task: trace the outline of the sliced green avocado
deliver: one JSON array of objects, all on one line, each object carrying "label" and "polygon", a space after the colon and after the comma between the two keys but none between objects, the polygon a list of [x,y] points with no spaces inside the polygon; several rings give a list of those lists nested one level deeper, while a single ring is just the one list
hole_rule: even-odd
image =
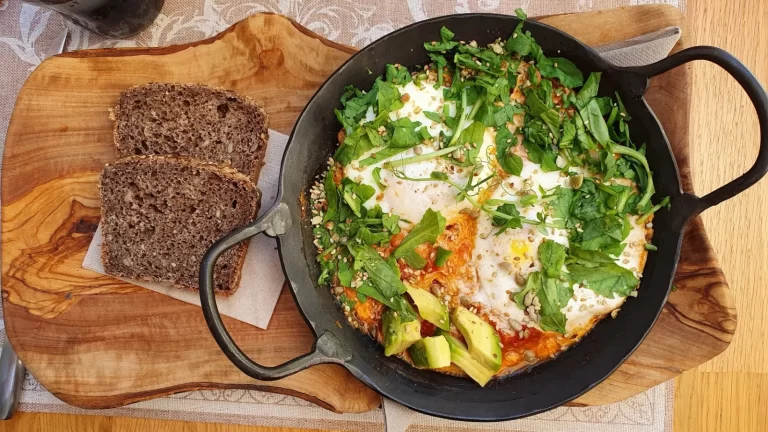
[{"label": "sliced green avocado", "polygon": [[417,320],[412,320],[407,322],[403,322],[403,316],[395,311],[387,309],[382,318],[383,323],[385,355],[390,356],[394,354],[399,354],[406,350],[411,345],[421,338],[421,323]]},{"label": "sliced green avocado", "polygon": [[471,356],[462,342],[444,331],[440,333],[445,339],[449,346],[451,359],[451,362],[455,364],[480,385],[483,386],[495,375],[495,372],[487,368],[478,362]]},{"label": "sliced green avocado", "polygon": [[439,328],[448,331],[450,327],[449,311],[447,306],[443,303],[435,296],[426,290],[408,285],[406,285],[408,293],[418,308],[419,314],[423,319],[433,324]]},{"label": "sliced green avocado", "polygon": [[453,311],[452,320],[463,336],[467,343],[469,348],[469,353],[479,362],[486,367],[494,371],[500,371],[502,360],[502,355],[499,336],[493,327],[488,323],[468,310],[462,307],[459,307]]},{"label": "sliced green avocado", "polygon": [[435,369],[449,366],[451,363],[451,355],[449,345],[443,336],[435,336],[421,339],[409,347],[408,351],[415,366],[421,368],[430,368]]}]

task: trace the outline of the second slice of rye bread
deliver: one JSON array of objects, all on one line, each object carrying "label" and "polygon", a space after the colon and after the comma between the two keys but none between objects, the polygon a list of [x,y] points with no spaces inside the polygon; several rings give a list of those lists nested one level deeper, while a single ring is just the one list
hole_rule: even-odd
[{"label": "second slice of rye bread", "polygon": [[230,91],[197,84],[150,83],[133,87],[121,93],[114,115],[115,121],[114,137],[118,158],[136,155],[173,155],[186,156],[218,164],[227,164],[247,175],[256,183],[263,165],[268,139],[268,117],[261,107],[248,98]]},{"label": "second slice of rye bread", "polygon": [[[165,156],[135,156],[122,159],[105,167],[101,176],[100,188],[102,205],[102,262],[107,273],[119,277],[157,282],[164,281],[186,289],[198,289],[199,266],[204,253],[214,242],[235,229],[248,224],[257,214],[260,204],[260,193],[249,178],[232,168],[204,163],[194,159]],[[231,295],[238,287],[241,271],[248,245],[244,242],[224,253],[215,265],[214,288],[217,295]]]}]

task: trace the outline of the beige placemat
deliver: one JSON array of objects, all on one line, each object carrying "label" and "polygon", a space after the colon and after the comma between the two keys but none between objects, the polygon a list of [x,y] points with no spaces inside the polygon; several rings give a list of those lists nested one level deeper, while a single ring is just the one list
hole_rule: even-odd
[{"label": "beige placemat", "polygon": [[[685,0],[455,0],[401,0],[386,2],[371,0],[270,0],[266,1],[226,0],[167,0],[161,15],[150,28],[130,40],[114,41],[95,36],[68,23],[55,13],[19,2],[4,2],[0,6],[0,153],[3,149],[8,122],[18,91],[28,75],[40,62],[47,48],[66,25],[72,34],[66,50],[120,46],[161,46],[188,42],[211,36],[250,14],[266,11],[280,13],[291,17],[310,29],[332,40],[361,47],[389,32],[415,21],[451,13],[482,12],[513,13],[515,8],[522,7],[532,16],[602,9],[638,4],[659,3],[672,4],[685,12]],[[506,431],[602,431],[643,432],[671,430],[672,408],[672,384],[665,383],[628,400],[607,406],[584,408],[560,408],[541,415],[513,422],[478,424],[451,422],[414,413],[388,400],[386,422],[383,408],[360,414],[335,414],[300,399],[287,396],[248,390],[215,390],[188,392],[110,410],[83,410],[66,405],[48,392],[29,373],[25,380],[19,409],[25,411],[131,416],[163,419],[362,431],[468,431],[483,430]],[[664,50],[663,45],[677,40],[679,30],[672,29],[665,33],[615,46],[607,58],[622,63],[643,63],[659,57],[657,50]],[[4,336],[4,326],[0,330],[0,337]],[[663,41],[648,45],[653,40]]]}]

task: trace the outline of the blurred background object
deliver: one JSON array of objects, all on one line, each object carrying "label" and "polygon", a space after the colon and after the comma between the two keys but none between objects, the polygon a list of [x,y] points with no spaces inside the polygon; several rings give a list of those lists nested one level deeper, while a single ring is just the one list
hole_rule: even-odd
[{"label": "blurred background object", "polygon": [[51,9],[58,12],[77,25],[103,36],[111,38],[126,38],[136,34],[151,24],[158,15],[164,4],[164,0],[21,0],[27,3]]}]

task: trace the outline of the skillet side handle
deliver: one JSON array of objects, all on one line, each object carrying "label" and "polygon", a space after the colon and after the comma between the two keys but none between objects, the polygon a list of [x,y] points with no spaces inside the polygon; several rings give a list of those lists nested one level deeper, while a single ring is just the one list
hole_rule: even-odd
[{"label": "skillet side handle", "polygon": [[746,172],[735,179],[702,197],[686,194],[676,200],[672,204],[687,221],[707,209],[733,197],[758,182],[768,171],[768,97],[765,91],[753,74],[738,60],[724,50],[709,46],[698,46],[686,49],[655,63],[643,66],[627,68],[625,70],[649,78],[663,73],[686,63],[697,60],[704,60],[717,64],[730,74],[741,86],[745,91],[754,105],[758,119],[760,131],[760,139],[758,156],[753,166]]},{"label": "skillet side handle", "polygon": [[329,332],[323,333],[317,340],[309,353],[273,367],[263,366],[250,359],[236,344],[224,326],[215,300],[213,281],[215,263],[221,254],[245,240],[263,232],[271,236],[284,234],[292,225],[291,215],[286,204],[280,203],[250,225],[234,231],[213,244],[205,254],[201,262],[199,282],[201,304],[206,322],[216,342],[233,364],[246,374],[254,378],[266,381],[275,380],[288,376],[315,365],[327,363],[343,363],[352,356],[335,335]]}]

